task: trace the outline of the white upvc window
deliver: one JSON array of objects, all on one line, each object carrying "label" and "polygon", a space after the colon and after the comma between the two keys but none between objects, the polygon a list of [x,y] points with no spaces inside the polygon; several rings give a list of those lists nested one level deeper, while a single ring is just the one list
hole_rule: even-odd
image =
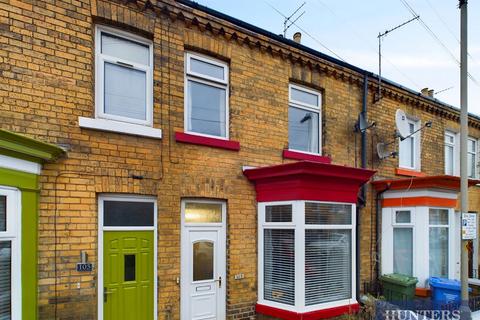
[{"label": "white upvc window", "polygon": [[20,232],[19,191],[5,187],[0,187],[0,319],[21,319],[21,264],[20,266],[21,253]]},{"label": "white upvc window", "polygon": [[458,164],[456,160],[457,154],[457,135],[450,131],[445,131],[444,140],[444,156],[445,170],[445,174],[450,175],[457,175]]},{"label": "white upvc window", "polygon": [[400,139],[399,146],[399,167],[407,169],[420,170],[421,149],[420,138],[420,130],[414,134],[413,133],[419,129],[420,122],[412,119],[408,119],[409,131],[412,135],[407,138],[403,140]]},{"label": "white upvc window", "polygon": [[449,210],[447,209],[430,208],[429,211],[429,276],[448,278],[449,274]]},{"label": "white upvc window", "polygon": [[288,114],[289,150],[297,151],[314,154],[321,154],[322,147],[321,142],[321,107],[322,99],[320,92],[296,85],[290,83],[289,88],[289,105]]},{"label": "white upvc window", "polygon": [[392,219],[393,233],[393,272],[412,276],[414,268],[414,227],[412,211],[407,209],[403,209],[399,210],[394,210]]},{"label": "white upvc window", "polygon": [[95,72],[96,76],[95,85],[95,102],[96,118],[113,120],[148,126],[152,126],[153,120],[153,45],[151,41],[123,31],[103,26],[97,26],[95,41]]},{"label": "white upvc window", "polygon": [[355,298],[355,222],[355,205],[342,203],[332,203],[313,201],[288,201],[280,202],[259,203],[259,278],[259,303],[265,305],[291,311],[306,312],[350,304]]},{"label": "white upvc window", "polygon": [[223,139],[229,139],[229,68],[227,63],[201,55],[192,53],[186,53],[185,60],[185,97],[184,128],[185,132],[198,135]]},{"label": "white upvc window", "polygon": [[477,151],[478,147],[477,145],[478,143],[476,139],[469,137],[467,141],[467,157],[468,177],[476,179],[478,175],[477,171]]}]

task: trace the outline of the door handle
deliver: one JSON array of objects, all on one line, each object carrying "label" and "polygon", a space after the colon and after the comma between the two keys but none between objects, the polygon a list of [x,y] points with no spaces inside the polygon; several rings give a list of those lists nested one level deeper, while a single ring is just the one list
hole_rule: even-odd
[{"label": "door handle", "polygon": [[221,276],[216,280],[214,281],[219,283],[219,284],[220,289],[222,285],[222,277]]},{"label": "door handle", "polygon": [[107,301],[108,294],[112,294],[113,293],[112,291],[108,291],[106,287],[104,287],[103,296],[104,294],[104,303],[108,302]]}]

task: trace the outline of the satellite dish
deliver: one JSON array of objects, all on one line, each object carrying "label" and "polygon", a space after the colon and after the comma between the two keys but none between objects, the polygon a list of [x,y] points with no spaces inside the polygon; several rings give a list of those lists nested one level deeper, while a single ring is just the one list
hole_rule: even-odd
[{"label": "satellite dish", "polygon": [[396,112],[395,119],[396,127],[400,137],[403,139],[410,135],[410,130],[406,115],[404,111],[400,109],[397,109]]},{"label": "satellite dish", "polygon": [[363,112],[359,113],[357,124],[359,132],[364,132],[369,126],[365,118],[365,116]]},{"label": "satellite dish", "polygon": [[373,122],[370,124],[368,123],[364,113],[363,112],[359,113],[359,114],[357,122],[355,126],[356,132],[362,132],[362,133],[371,128],[375,126],[375,122]]},{"label": "satellite dish", "polygon": [[378,143],[377,146],[377,154],[380,160],[381,159],[385,159],[391,156],[395,156],[393,155],[396,153],[388,151],[387,148],[388,144],[384,143]]}]

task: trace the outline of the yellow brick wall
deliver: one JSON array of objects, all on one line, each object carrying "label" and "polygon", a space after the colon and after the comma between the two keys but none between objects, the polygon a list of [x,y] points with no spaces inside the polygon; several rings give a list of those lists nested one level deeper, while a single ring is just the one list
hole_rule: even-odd
[{"label": "yellow brick wall", "polygon": [[[294,81],[322,89],[323,95],[323,153],[332,157],[334,164],[360,166],[360,137],[352,131],[361,108],[363,87],[360,76],[340,68],[322,69],[332,64],[319,60],[320,69],[292,59],[273,50],[259,50],[255,44],[224,36],[174,17],[173,11],[141,11],[142,5],[124,5],[122,1],[57,0],[28,2],[9,0],[0,3],[0,122],[3,128],[68,147],[67,157],[44,167],[41,179],[41,197],[39,217],[39,306],[41,319],[95,319],[97,310],[97,273],[81,274],[74,270],[81,250],[86,252],[97,267],[98,195],[102,193],[126,193],[156,196],[158,201],[158,319],[179,319],[180,293],[176,280],[180,275],[180,203],[182,198],[193,197],[223,199],[227,201],[228,244],[227,248],[227,307],[229,319],[247,319],[254,315],[254,304],[257,300],[256,233],[257,223],[255,193],[252,184],[242,175],[242,166],[263,166],[283,163],[282,151],[288,144],[288,83]],[[133,31],[151,38],[154,43],[154,127],[163,129],[163,139],[156,140],[78,128],[78,116],[94,117],[94,23],[101,23]],[[174,142],[174,132],[183,131],[184,81],[184,55],[186,48],[212,54],[230,62],[230,138],[241,142],[241,150],[236,152]],[[379,103],[373,104],[374,86],[369,91],[369,119],[377,123],[377,127],[368,133],[368,168],[378,169],[378,176],[392,178],[399,159],[377,160],[373,147],[377,142],[392,140],[394,132],[394,112],[398,107],[424,121],[433,120],[433,127],[422,132],[422,171],[429,175],[443,174],[443,133],[446,128],[458,129],[458,122],[421,109],[394,96],[387,96]],[[378,257],[375,253],[375,196],[368,187],[367,207],[361,211],[361,268],[361,283],[370,281],[374,274],[373,264]],[[479,193],[475,191],[470,198],[471,208],[478,211]],[[241,281],[232,279],[237,272],[246,275]],[[471,129],[472,136],[480,138],[480,131]],[[132,174],[144,176],[143,180],[131,179]],[[347,80],[341,72],[353,74]],[[207,15],[198,13],[202,20]]]}]

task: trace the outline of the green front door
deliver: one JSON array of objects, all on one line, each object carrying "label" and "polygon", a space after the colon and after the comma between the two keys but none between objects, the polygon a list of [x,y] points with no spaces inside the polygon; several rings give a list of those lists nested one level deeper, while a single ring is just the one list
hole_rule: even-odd
[{"label": "green front door", "polygon": [[153,309],[154,291],[154,273],[153,269],[154,263],[154,235],[153,231],[104,231],[104,238],[104,320],[152,320],[154,315]]}]

